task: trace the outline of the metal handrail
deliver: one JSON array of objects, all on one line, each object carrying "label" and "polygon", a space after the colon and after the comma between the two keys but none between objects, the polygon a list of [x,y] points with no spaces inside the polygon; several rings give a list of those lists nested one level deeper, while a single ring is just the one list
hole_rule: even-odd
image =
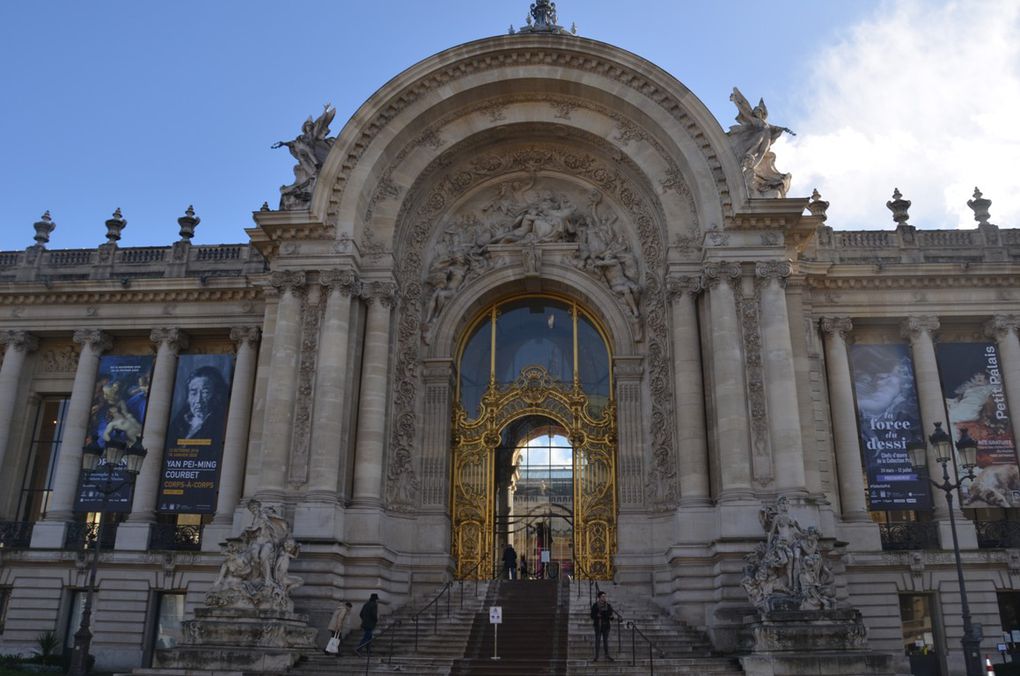
[{"label": "metal handrail", "polygon": [[[658,646],[641,631],[633,621],[625,621],[627,628],[631,630],[631,660],[630,665],[635,667],[636,661],[636,635],[640,635],[643,640],[648,644],[648,653],[650,674],[654,675],[654,652],[657,651],[660,658],[665,658],[665,653]],[[616,613],[621,623],[625,620],[617,613]]]},{"label": "metal handrail", "polygon": [[[481,565],[482,561],[478,561],[475,565],[457,580],[459,584],[460,602],[460,608],[463,609],[463,592],[464,580],[475,573]],[[473,579],[475,587],[474,590],[474,595],[477,599],[478,589],[478,578],[476,574]]]},{"label": "metal handrail", "polygon": [[[589,600],[589,606],[593,601],[593,585],[594,587],[594,595],[596,599],[601,590],[598,581],[592,577],[590,573],[582,564],[575,562],[574,566],[575,570],[581,573],[581,575],[574,575],[579,579],[587,579],[588,583]],[[580,598],[581,594],[581,585],[578,586],[577,598]]]},{"label": "metal handrail", "polygon": [[419,617],[425,613],[431,606],[435,605],[435,609],[433,615],[433,634],[438,633],[438,622],[439,606],[438,602],[445,593],[447,597],[447,618],[449,618],[450,612],[450,600],[452,585],[452,581],[448,581],[430,601],[417,612],[412,615],[410,619],[414,621],[415,627],[415,633],[414,648],[416,653],[418,649],[419,625]]},{"label": "metal handrail", "polygon": [[357,651],[364,651],[363,655],[365,658],[365,675],[369,674],[372,649],[372,645],[382,636],[389,634],[390,646],[389,652],[386,659],[386,664],[392,664],[394,632],[390,630],[402,625],[403,621],[400,619],[394,619],[383,629],[379,633],[374,635],[369,641],[358,645]]}]

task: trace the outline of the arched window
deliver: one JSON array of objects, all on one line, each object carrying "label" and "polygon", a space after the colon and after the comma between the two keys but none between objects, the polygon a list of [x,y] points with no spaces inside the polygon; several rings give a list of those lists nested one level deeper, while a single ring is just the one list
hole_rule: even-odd
[{"label": "arched window", "polygon": [[603,332],[592,317],[575,303],[547,296],[529,296],[516,298],[494,305],[478,317],[463,344],[458,362],[459,401],[472,420],[480,415],[481,398],[489,386],[504,388],[513,383],[525,367],[539,366],[546,370],[553,380],[567,390],[575,386],[587,395],[591,412],[598,415],[611,397],[612,387],[609,349]]}]

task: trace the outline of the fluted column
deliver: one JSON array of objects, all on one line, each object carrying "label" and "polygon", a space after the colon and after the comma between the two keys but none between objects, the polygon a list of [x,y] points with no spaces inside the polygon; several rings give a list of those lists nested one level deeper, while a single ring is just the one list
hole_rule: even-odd
[{"label": "fluted column", "polygon": [[354,477],[352,502],[357,505],[373,505],[381,503],[386,404],[387,398],[387,377],[390,341],[390,312],[395,298],[396,286],[393,282],[376,281],[366,284],[362,297],[368,306],[366,325],[356,443]]},{"label": "fluted column", "polygon": [[322,273],[320,279],[326,298],[316,371],[310,467],[309,496],[315,499],[336,500],[341,462],[340,450],[343,413],[342,408],[343,394],[347,379],[347,361],[351,296],[359,292],[359,281],[352,270],[330,270]]},{"label": "fluted column", "polygon": [[284,491],[293,423],[293,414],[298,378],[302,305],[305,281],[305,273],[297,271],[274,272],[270,283],[277,289],[279,300],[273,338],[264,418],[262,430],[262,457],[259,488],[256,495],[263,499],[280,500]]},{"label": "fluted column", "polygon": [[856,418],[856,413],[846,340],[846,336],[852,329],[852,322],[847,316],[821,319],[821,328],[824,335],[824,346],[839,488],[842,517],[844,521],[866,521],[870,519],[868,512]]},{"label": "fluted column", "polygon": [[19,399],[19,386],[26,355],[38,348],[38,339],[24,331],[6,331],[0,334],[0,342],[6,347],[0,372],[0,467],[4,467],[4,460],[9,441],[13,414]]},{"label": "fluted column", "polygon": [[81,347],[70,399],[67,408],[53,485],[53,490],[45,518],[49,521],[66,521],[72,518],[81,467],[81,453],[85,438],[98,370],[100,355],[112,347],[112,340],[109,335],[94,329],[77,330],[72,337]]},{"label": "fluted column", "polygon": [[165,439],[172,400],[178,350],[187,349],[188,336],[176,328],[156,328],[151,331],[150,340],[156,344],[156,356],[146,409],[143,433],[144,445],[148,453],[136,480],[130,521],[150,522],[155,520],[154,510],[156,503],[160,477],[163,467],[163,455],[166,444]]},{"label": "fluted column", "polygon": [[[931,478],[941,480],[942,471],[931,445],[927,441],[928,436],[933,432],[935,422],[941,423],[944,430],[951,434],[945,411],[945,402],[938,372],[933,333],[939,328],[940,324],[937,316],[915,316],[904,320],[901,329],[901,334],[910,340],[923,427],[918,433],[918,437],[926,442],[928,467]],[[933,491],[934,516],[939,520],[948,519],[948,509],[942,491]],[[955,474],[952,461],[949,465],[950,476],[955,482]]]},{"label": "fluted column", "polygon": [[1014,315],[997,315],[986,324],[986,334],[996,340],[999,354],[1000,368],[1003,377],[1008,407],[1013,420],[1013,428],[1017,427],[1017,416],[1020,416],[1020,339],[1018,339],[1018,329],[1020,329],[1020,316]]},{"label": "fluted column", "polygon": [[708,292],[708,302],[711,325],[711,361],[721,484],[720,500],[725,501],[751,497],[749,438],[749,427],[743,353],[740,340],[740,327],[736,304],[736,292],[741,277],[740,266],[734,263],[710,263],[705,266],[702,281]]},{"label": "fluted column", "polygon": [[708,504],[710,493],[707,442],[705,423],[704,390],[699,326],[695,296],[701,291],[701,278],[675,275],[667,278],[667,291],[671,298],[673,326],[674,386],[676,405],[676,435],[679,452],[681,505]]},{"label": "fluted column", "polygon": [[230,337],[237,345],[237,350],[226,425],[224,445],[220,468],[220,482],[214,524],[229,525],[232,521],[234,509],[240,499],[242,491],[256,366],[257,346],[260,339],[260,329],[255,326],[231,328]]},{"label": "fluted column", "polygon": [[790,263],[783,261],[758,262],[756,269],[760,302],[760,320],[764,350],[763,360],[769,429],[774,458],[776,484],[782,493],[806,493],[806,481],[798,399],[787,303],[785,288],[787,279],[791,273]]}]

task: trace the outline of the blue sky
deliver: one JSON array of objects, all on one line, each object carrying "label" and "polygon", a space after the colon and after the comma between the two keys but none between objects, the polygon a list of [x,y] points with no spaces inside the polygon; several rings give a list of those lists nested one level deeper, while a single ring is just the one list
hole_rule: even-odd
[{"label": "blue sky", "polygon": [[[279,186],[292,181],[292,157],[284,150],[269,150],[274,141],[294,138],[303,119],[329,101],[337,107],[334,134],[366,98],[399,72],[437,51],[522,24],[528,1],[378,0],[374,2],[140,1],[0,3],[0,76],[6,105],[0,107],[0,197],[4,206],[0,250],[20,249],[32,243],[32,223],[48,208],[57,224],[49,248],[92,247],[104,241],[104,220],[119,206],[128,222],[122,246],[167,244],[178,238],[176,220],[191,203],[200,217],[195,243],[244,242],[251,212],[265,201],[276,207]],[[1013,37],[1020,32],[1020,4],[1010,0],[939,1],[902,0],[839,2],[612,2],[608,0],[559,0],[559,23],[576,22],[579,34],[633,51],[672,73],[702,99],[725,129],[736,113],[727,96],[736,84],[749,99],[766,98],[772,123],[793,127],[799,137],[780,145],[778,167],[794,174],[794,194],[807,194],[817,185],[831,202],[830,225],[845,228],[888,228],[893,225],[884,204],[895,186],[915,202],[912,221],[920,227],[970,227],[965,202],[977,183],[993,201],[992,222],[1020,226],[1020,178],[1006,177],[1020,159],[1020,136],[1014,118],[1020,108],[1020,61]]]}]

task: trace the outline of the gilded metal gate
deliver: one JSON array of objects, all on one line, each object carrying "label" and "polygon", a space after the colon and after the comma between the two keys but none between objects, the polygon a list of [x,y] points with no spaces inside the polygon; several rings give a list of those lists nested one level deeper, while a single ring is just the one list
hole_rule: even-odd
[{"label": "gilded metal gate", "polygon": [[506,425],[524,416],[539,415],[553,419],[565,429],[573,449],[574,561],[578,574],[600,579],[610,579],[613,574],[612,558],[616,548],[616,526],[617,522],[615,452],[616,439],[615,406],[612,400],[594,414],[576,378],[570,389],[557,384],[543,367],[531,366],[523,369],[516,381],[504,388],[498,388],[493,381],[482,397],[479,417],[471,421],[459,402],[455,408],[453,424],[452,545],[458,577],[488,578],[493,570],[493,549],[495,506],[495,453]]}]

